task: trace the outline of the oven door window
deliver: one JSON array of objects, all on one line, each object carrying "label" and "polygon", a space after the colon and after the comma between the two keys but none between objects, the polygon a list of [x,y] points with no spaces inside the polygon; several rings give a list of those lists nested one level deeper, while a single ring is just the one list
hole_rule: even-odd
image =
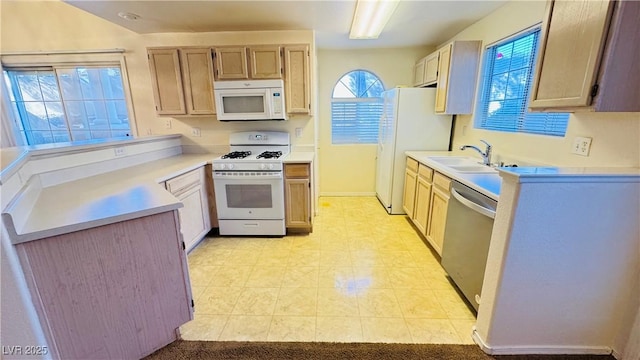
[{"label": "oven door window", "polygon": [[225,189],[228,208],[244,208],[248,209],[269,208],[273,208],[272,187],[270,184],[245,184],[247,185],[240,184],[236,185],[232,184],[226,184]]},{"label": "oven door window", "polygon": [[266,112],[265,107],[264,95],[256,95],[254,96],[224,96],[222,97],[224,112],[228,114],[263,114]]}]

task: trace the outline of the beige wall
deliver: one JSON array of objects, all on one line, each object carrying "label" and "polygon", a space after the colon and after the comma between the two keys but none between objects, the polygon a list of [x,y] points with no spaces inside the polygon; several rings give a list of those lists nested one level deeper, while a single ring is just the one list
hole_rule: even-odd
[{"label": "beige wall", "polygon": [[414,64],[417,59],[428,54],[434,48],[422,47],[418,48],[402,48],[367,50],[318,50],[318,91],[319,161],[320,195],[375,195],[376,145],[331,145],[331,96],[334,86],[342,76],[352,70],[362,69],[370,71],[378,76],[382,81],[386,89],[401,85],[410,85],[412,81]]},{"label": "beige wall", "polygon": [[[453,141],[455,150],[464,144],[479,144],[481,138],[494,145],[494,161],[522,161],[526,163],[566,166],[621,166],[640,167],[640,113],[599,113],[583,112],[570,115],[568,128],[565,137],[559,137],[528,134],[518,134],[474,129],[473,115],[465,115],[457,117]],[[467,28],[453,38],[457,40],[482,40],[484,47],[488,45],[541,22],[544,15],[545,1],[515,1],[507,4],[483,19]],[[570,154],[573,139],[577,136],[593,138],[589,157]]]},{"label": "beige wall", "polygon": [[[293,145],[313,145],[315,136],[314,132],[313,117],[297,115],[284,122],[271,121],[231,123],[219,122],[213,117],[171,117],[171,129],[165,129],[165,117],[156,117],[149,68],[146,53],[146,47],[159,46],[201,46],[247,44],[283,44],[310,43],[314,52],[314,36],[312,31],[221,32],[211,33],[169,33],[140,35],[59,1],[2,1],[0,47],[2,52],[54,50],[103,49],[124,48],[138,132],[138,136],[179,133],[185,135],[184,143],[203,147],[228,144],[228,134],[233,131],[252,130],[269,130],[290,131]],[[191,127],[201,128],[201,137],[192,136]],[[295,128],[303,128],[301,138],[295,138]],[[311,56],[313,70],[314,56]]]}]

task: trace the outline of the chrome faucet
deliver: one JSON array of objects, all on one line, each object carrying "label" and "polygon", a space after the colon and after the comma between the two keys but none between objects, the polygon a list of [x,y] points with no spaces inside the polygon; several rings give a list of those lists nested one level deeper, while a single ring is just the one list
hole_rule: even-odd
[{"label": "chrome faucet", "polygon": [[486,149],[485,152],[484,152],[477,147],[472,145],[464,145],[460,147],[460,150],[464,150],[468,148],[472,149],[476,151],[482,156],[484,165],[490,166],[491,162],[491,153],[492,147],[489,143],[484,140],[479,140],[486,145]]}]

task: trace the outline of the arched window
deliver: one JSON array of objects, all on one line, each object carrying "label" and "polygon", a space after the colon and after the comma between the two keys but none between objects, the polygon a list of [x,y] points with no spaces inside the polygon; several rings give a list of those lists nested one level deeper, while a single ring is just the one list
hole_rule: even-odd
[{"label": "arched window", "polygon": [[382,93],[385,89],[380,79],[371,72],[363,70],[354,70],[342,76],[333,89],[331,104],[332,128],[332,144],[377,144],[379,122],[383,109]]}]

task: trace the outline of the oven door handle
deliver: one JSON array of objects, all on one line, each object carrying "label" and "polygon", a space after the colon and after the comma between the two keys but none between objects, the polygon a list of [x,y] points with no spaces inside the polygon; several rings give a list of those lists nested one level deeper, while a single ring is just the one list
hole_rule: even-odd
[{"label": "oven door handle", "polygon": [[453,197],[457,200],[463,205],[471,209],[472,210],[490,218],[493,219],[495,218],[496,212],[491,209],[482,206],[466,198],[452,187],[450,190]]},{"label": "oven door handle", "polygon": [[214,179],[223,180],[248,180],[252,181],[269,180],[279,180],[283,179],[282,173],[280,172],[267,175],[217,175],[214,171],[213,176]]}]

